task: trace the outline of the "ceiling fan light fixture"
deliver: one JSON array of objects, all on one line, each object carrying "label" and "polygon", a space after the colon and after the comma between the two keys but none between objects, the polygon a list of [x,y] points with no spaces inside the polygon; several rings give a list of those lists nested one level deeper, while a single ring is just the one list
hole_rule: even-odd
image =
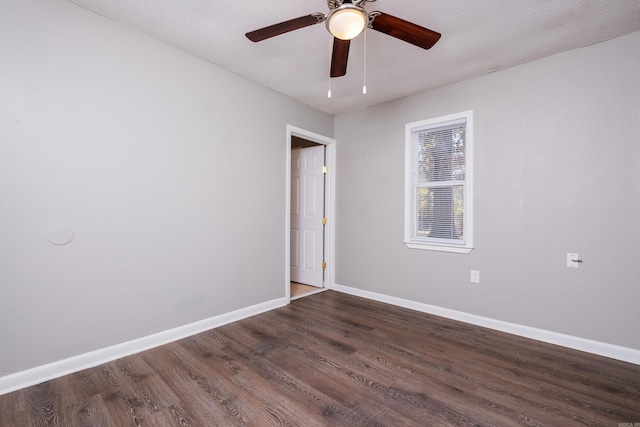
[{"label": "ceiling fan light fixture", "polygon": [[366,15],[363,9],[350,3],[345,3],[331,12],[326,21],[327,28],[332,35],[337,38],[343,40],[351,40],[360,34],[364,29],[366,22]]}]

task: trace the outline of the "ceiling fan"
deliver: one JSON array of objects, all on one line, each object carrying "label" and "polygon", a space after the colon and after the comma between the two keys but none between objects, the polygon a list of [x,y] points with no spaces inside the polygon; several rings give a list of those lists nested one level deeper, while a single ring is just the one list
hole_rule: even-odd
[{"label": "ceiling fan", "polygon": [[357,36],[367,27],[394,37],[424,49],[430,49],[440,38],[442,34],[379,11],[366,12],[364,8],[365,2],[373,2],[377,0],[326,0],[330,10],[328,14],[318,12],[282,22],[246,33],[246,37],[253,42],[257,42],[295,30],[323,22],[326,22],[327,29],[334,37],[333,49],[330,72],[330,78],[338,77],[346,75],[350,41]]}]

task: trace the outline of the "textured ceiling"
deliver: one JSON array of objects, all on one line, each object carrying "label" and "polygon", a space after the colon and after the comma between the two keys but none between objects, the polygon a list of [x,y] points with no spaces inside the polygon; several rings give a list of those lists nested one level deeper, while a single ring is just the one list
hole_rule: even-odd
[{"label": "textured ceiling", "polygon": [[[517,65],[547,56],[612,39],[640,30],[640,0],[380,0],[366,3],[366,11],[378,10],[442,33],[440,41],[430,50],[424,50],[373,30],[367,31],[366,73],[367,95],[362,95],[364,51],[362,35],[352,41],[347,76],[328,79],[333,39],[322,23],[256,43],[251,42],[243,35],[248,31],[315,12],[328,12],[326,0],[272,2],[221,0],[69,0],[74,3],[128,26],[328,113],[339,114]],[[326,98],[330,83],[333,95],[331,99]]]}]

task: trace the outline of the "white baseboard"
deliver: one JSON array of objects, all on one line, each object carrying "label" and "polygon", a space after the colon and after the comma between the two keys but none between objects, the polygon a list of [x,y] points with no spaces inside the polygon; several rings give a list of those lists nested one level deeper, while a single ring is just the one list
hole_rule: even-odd
[{"label": "white baseboard", "polygon": [[[0,395],[86,369],[206,331],[220,326],[287,305],[288,301],[285,297],[209,318],[187,325],[98,350],[86,353],[16,373],[0,377]],[[330,289],[345,293],[455,320],[553,344],[640,365],[640,350],[614,345],[516,324],[404,299],[345,286],[334,284]]]},{"label": "white baseboard", "polygon": [[635,364],[640,365],[640,350],[620,346],[563,334],[502,321],[426,304],[341,285],[334,283],[333,290],[426,313],[496,330],[548,343],[607,357]]},{"label": "white baseboard", "polygon": [[284,306],[288,304],[288,298],[280,298],[209,318],[183,326],[105,348],[75,356],[12,374],[0,377],[0,395],[86,369],[165,344],[261,313],[267,311]]}]

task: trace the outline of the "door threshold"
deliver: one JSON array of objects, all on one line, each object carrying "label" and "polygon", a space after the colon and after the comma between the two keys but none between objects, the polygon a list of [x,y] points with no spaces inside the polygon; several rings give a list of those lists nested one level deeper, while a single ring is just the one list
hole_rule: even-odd
[{"label": "door threshold", "polygon": [[290,296],[290,301],[291,301],[305,297],[319,293],[323,292],[328,290],[328,288],[317,288],[319,289],[315,290],[299,295],[291,297]]}]

